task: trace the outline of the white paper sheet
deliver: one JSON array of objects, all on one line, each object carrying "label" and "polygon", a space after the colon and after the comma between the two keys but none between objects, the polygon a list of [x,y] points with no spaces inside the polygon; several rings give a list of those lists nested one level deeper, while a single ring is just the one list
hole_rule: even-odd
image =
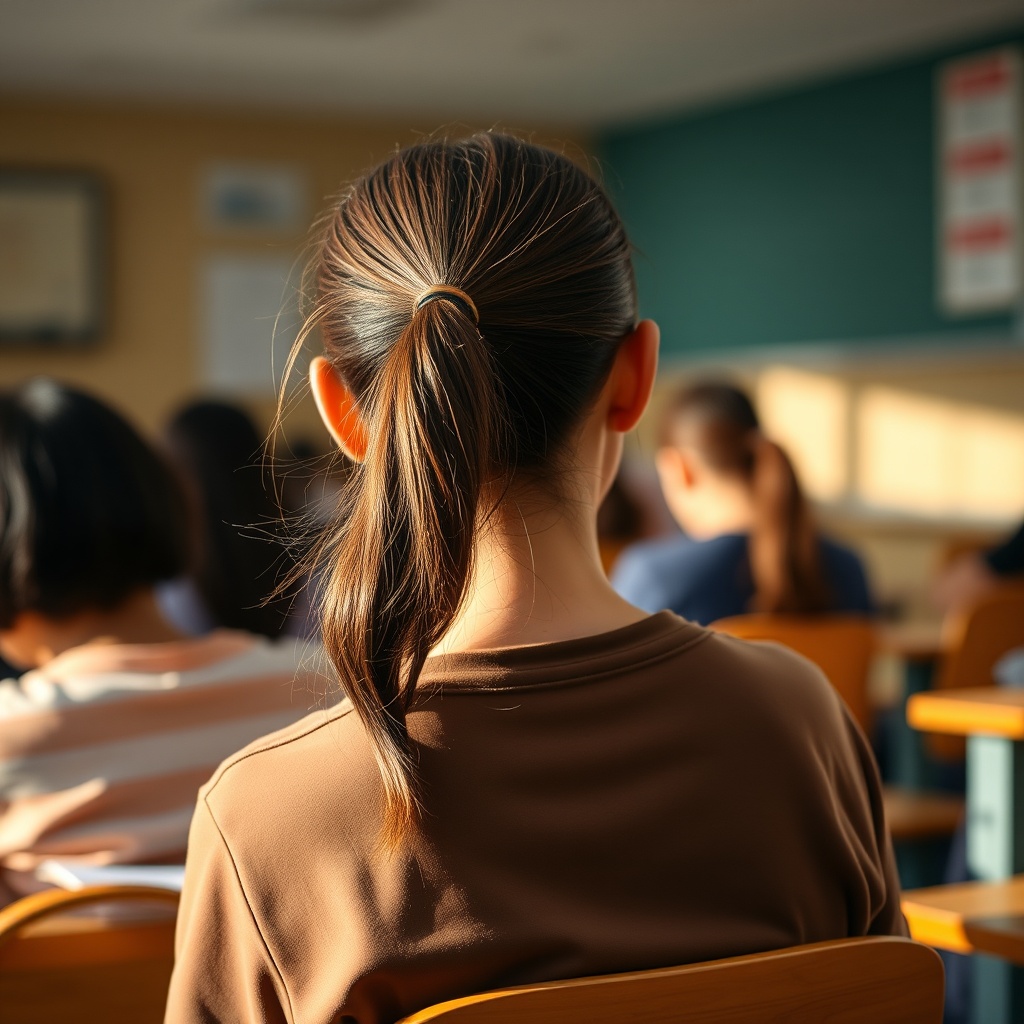
[{"label": "white paper sheet", "polygon": [[200,282],[202,377],[204,388],[221,394],[262,396],[276,393],[291,346],[296,336],[299,325],[294,279],[299,272],[291,256],[232,255],[213,255],[203,263]]},{"label": "white paper sheet", "polygon": [[94,885],[144,885],[181,891],[184,879],[184,865],[121,865],[95,866],[51,859],[42,862],[35,871],[36,879],[70,890],[75,890]]}]

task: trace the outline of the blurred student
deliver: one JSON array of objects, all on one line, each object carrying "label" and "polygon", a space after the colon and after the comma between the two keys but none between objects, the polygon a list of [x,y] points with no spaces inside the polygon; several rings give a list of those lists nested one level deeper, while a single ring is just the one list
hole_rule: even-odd
[{"label": "blurred student", "polygon": [[293,565],[280,536],[280,514],[271,493],[261,457],[262,441],[251,419],[241,408],[218,401],[198,401],[185,406],[172,417],[165,430],[165,444],[194,502],[201,528],[197,553],[185,576],[161,586],[157,594],[168,621],[189,635],[200,635],[218,627],[242,630],[274,638],[286,630],[294,593],[281,591],[281,583]]},{"label": "blurred student", "polygon": [[596,512],[616,473],[624,440],[646,406],[656,367],[657,327],[638,320],[629,241],[601,188],[568,158],[506,136],[485,133],[464,141],[431,141],[400,152],[354,185],[328,217],[310,280],[316,283],[307,326],[320,326],[326,352],[310,369],[314,394],[330,433],[356,464],[321,548],[328,563],[322,633],[348,699],[324,718],[300,723],[228,760],[201,793],[191,834],[167,1022],[390,1022],[439,1000],[497,986],[695,961],[841,936],[905,932],[875,768],[863,738],[822,674],[780,647],[742,643],[665,614],[649,616],[617,596],[601,569]]},{"label": "blurred student", "polygon": [[303,716],[311,705],[310,679],[295,641],[279,645],[241,632],[217,631],[199,639],[186,638],[164,621],[153,593],[158,582],[180,575],[188,558],[189,536],[185,501],[171,470],[121,417],[92,397],[47,379],[37,379],[0,396],[0,655],[30,670],[19,679],[0,682],[0,902],[37,887],[32,873],[42,860],[53,857],[91,864],[182,862],[197,788],[223,758],[257,737]]},{"label": "blurred student", "polygon": [[1000,585],[1012,583],[1024,586],[1024,521],[1015,532],[990,549],[980,552],[961,555],[944,568],[933,584],[932,596],[934,604],[942,611],[951,611],[967,607]]},{"label": "blurred student", "polygon": [[691,621],[706,625],[722,618],[752,611],[807,614],[830,612],[871,613],[874,607],[861,561],[852,551],[818,534],[812,516],[790,460],[781,447],[764,436],[750,398],[738,388],[724,383],[701,383],[678,393],[664,417],[656,464],[666,501],[684,534],[640,543],[622,553],[616,565],[612,585],[630,602],[650,612],[669,609]]}]

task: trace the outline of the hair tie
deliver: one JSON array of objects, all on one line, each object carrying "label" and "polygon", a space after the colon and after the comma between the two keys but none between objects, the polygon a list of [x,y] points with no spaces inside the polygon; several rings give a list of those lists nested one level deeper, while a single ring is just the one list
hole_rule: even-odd
[{"label": "hair tie", "polygon": [[437,300],[444,300],[461,307],[463,311],[469,314],[478,326],[481,319],[476,305],[467,293],[457,287],[445,285],[438,285],[430,288],[419,295],[415,302],[415,309],[419,310],[429,302]]}]

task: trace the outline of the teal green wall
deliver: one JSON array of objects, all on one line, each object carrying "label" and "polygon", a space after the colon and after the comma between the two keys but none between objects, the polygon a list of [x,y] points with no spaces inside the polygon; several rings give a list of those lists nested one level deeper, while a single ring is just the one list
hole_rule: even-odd
[{"label": "teal green wall", "polygon": [[[659,320],[667,353],[802,342],[851,341],[983,333],[1010,334],[1012,316],[950,317],[939,309],[936,290],[934,74],[945,54],[736,106],[606,133],[599,146],[606,178],[639,252],[636,263],[643,314]],[[959,48],[966,53],[998,42],[1024,42],[1024,29],[1015,34]]]}]

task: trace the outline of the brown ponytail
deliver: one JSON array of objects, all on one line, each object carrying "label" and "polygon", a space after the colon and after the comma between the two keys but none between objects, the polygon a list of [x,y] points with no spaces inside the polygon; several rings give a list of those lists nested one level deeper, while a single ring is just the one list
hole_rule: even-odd
[{"label": "brown ponytail", "polygon": [[408,327],[397,340],[365,400],[365,417],[375,424],[345,527],[351,542],[341,545],[333,564],[323,617],[324,640],[345,680],[359,681],[346,690],[371,735],[384,787],[386,843],[396,843],[415,814],[414,767],[405,720],[421,665],[457,615],[471,574],[476,523],[494,427],[494,387],[489,358],[472,320],[453,303],[432,302],[414,313]]},{"label": "brown ponytail", "polygon": [[754,610],[775,613],[811,613],[826,610],[829,605],[829,597],[820,569],[818,540],[809,506],[803,494],[790,459],[779,445],[765,438],[758,431],[751,439],[753,450],[751,485],[755,512],[749,538],[749,555],[755,590],[752,605]]},{"label": "brown ponytail", "polygon": [[748,542],[749,558],[754,590],[752,610],[775,613],[812,613],[827,610],[832,601],[820,567],[819,546],[811,509],[804,496],[791,461],[782,448],[762,435],[757,414],[747,394],[730,384],[704,383],[683,390],[672,401],[662,426],[662,444],[694,447],[709,467],[719,473],[738,476],[749,484],[755,510]]},{"label": "brown ponytail", "polygon": [[324,644],[373,746],[383,785],[384,839],[390,847],[400,842],[417,817],[416,753],[405,722],[425,658],[454,622],[471,584],[477,532],[504,488],[522,473],[553,488],[564,443],[608,373],[619,344],[635,323],[635,295],[628,245],[621,223],[598,184],[565,157],[506,136],[487,133],[461,142],[434,141],[401,152],[354,185],[325,220],[323,237],[311,268],[313,303],[303,336],[320,327],[326,355],[356,397],[369,436],[366,458],[348,477],[335,522],[322,537],[314,560],[328,567],[321,597]]}]

